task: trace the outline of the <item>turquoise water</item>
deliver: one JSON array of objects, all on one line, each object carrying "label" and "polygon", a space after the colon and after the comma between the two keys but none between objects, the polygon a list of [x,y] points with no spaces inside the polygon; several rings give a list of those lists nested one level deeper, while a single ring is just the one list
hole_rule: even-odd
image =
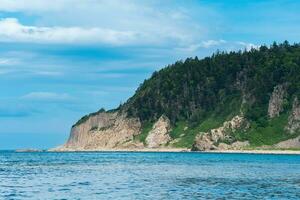
[{"label": "turquoise water", "polygon": [[17,153],[0,151],[0,199],[121,199],[300,199],[300,156],[294,155],[266,155],[232,154],[184,153],[123,153],[118,152],[80,153]]}]

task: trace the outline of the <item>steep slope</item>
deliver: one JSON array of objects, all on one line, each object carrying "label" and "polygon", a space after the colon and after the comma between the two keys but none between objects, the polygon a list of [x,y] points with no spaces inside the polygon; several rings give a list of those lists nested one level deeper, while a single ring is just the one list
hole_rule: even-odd
[{"label": "steep slope", "polygon": [[288,141],[299,136],[300,123],[299,106],[298,102],[300,91],[300,44],[290,45],[285,42],[279,45],[275,43],[270,47],[262,46],[258,49],[254,49],[250,51],[225,53],[220,52],[200,60],[196,57],[177,62],[164,68],[158,72],[154,72],[151,78],[144,81],[133,96],[124,104],[115,110],[106,112],[102,110],[84,117],[73,126],[69,140],[61,149],[85,149],[158,148],[187,148],[195,150],[226,149],[254,148],[258,147],[269,148],[280,148],[284,143],[284,148],[298,148],[295,141],[290,147]]},{"label": "steep slope", "polygon": [[72,127],[71,131],[71,135],[64,148],[77,150],[100,149],[108,149],[113,148],[117,146],[126,146],[128,141],[132,140],[135,135],[139,134],[141,126],[140,121],[136,118],[127,118],[124,114],[117,112],[99,112],[97,115],[91,116],[84,122]]}]

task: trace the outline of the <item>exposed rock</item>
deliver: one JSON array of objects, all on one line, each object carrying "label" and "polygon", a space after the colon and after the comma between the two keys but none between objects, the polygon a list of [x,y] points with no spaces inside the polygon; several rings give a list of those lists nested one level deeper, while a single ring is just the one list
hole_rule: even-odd
[{"label": "exposed rock", "polygon": [[130,140],[123,143],[124,144],[119,145],[120,148],[125,149],[143,149],[145,147],[143,143],[139,141],[134,140]]},{"label": "exposed rock", "polygon": [[[225,143],[221,142],[225,140],[230,142],[231,138],[231,134],[232,134],[237,130],[242,128],[246,130],[249,126],[249,124],[243,116],[238,115],[234,117],[229,121],[224,122],[222,126],[218,128],[210,130],[209,132],[201,133],[196,136],[195,142],[193,146],[193,150],[205,151],[206,150],[214,150],[222,148],[232,149],[233,148],[237,148],[239,144],[240,146],[242,143],[240,142],[236,143],[238,142],[232,143],[232,144],[225,147]],[[245,144],[247,143],[243,143],[243,145]]]},{"label": "exposed rock", "polygon": [[298,137],[290,139],[280,142],[275,145],[273,145],[277,148],[286,148],[284,149],[293,148],[300,148],[300,136],[298,136]]},{"label": "exposed rock", "polygon": [[229,145],[230,144],[220,143],[218,146],[218,150],[240,150],[244,148],[249,146],[250,145],[248,141],[242,141],[244,142],[238,141],[237,141],[233,143]]},{"label": "exposed rock", "polygon": [[217,149],[217,148],[214,144],[209,134],[207,133],[201,133],[197,135],[195,139],[195,142],[193,146],[192,150],[200,151],[204,151]]},{"label": "exposed rock", "polygon": [[157,148],[168,143],[171,139],[170,135],[169,137],[169,132],[171,129],[170,121],[167,117],[163,115],[158,120],[153,126],[152,130],[149,133],[146,139],[146,143],[148,147],[153,148]]},{"label": "exposed rock", "polygon": [[291,113],[288,119],[288,125],[287,123],[286,129],[289,133],[293,134],[297,131],[299,131],[300,125],[300,105],[297,97],[294,98],[294,99]]},{"label": "exposed rock", "polygon": [[30,149],[18,149],[14,151],[16,152],[20,152],[18,153],[22,152],[20,153],[28,152],[32,153],[33,152],[43,152],[43,150],[28,148]]},{"label": "exposed rock", "polygon": [[87,150],[106,149],[119,148],[124,146],[127,147],[131,145],[136,146],[141,145],[132,143],[133,136],[140,133],[141,123],[137,118],[129,118],[124,114],[117,112],[102,112],[90,117],[84,122],[71,128],[70,136],[66,144],[56,150]]},{"label": "exposed rock", "polygon": [[283,101],[286,94],[286,89],[284,85],[279,85],[275,86],[270,98],[268,108],[268,116],[271,118],[277,117],[283,109]]}]

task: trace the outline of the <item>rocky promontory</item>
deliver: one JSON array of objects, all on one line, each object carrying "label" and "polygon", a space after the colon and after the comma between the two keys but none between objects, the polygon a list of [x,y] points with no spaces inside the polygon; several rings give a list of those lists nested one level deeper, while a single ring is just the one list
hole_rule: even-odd
[{"label": "rocky promontory", "polygon": [[209,57],[203,59],[189,58],[184,61],[179,61],[156,72],[148,79],[144,81],[136,91],[134,95],[116,109],[106,111],[102,109],[97,112],[84,116],[72,126],[69,138],[65,144],[52,150],[55,151],[69,151],[126,150],[139,151],[148,150],[152,151],[177,150],[211,151],[257,149],[300,149],[300,105],[299,101],[300,95],[300,44],[291,45],[285,42],[279,45],[275,43],[269,47],[263,45],[258,49],[252,49],[248,51],[228,52],[218,52]]},{"label": "rocky promontory", "polygon": [[[144,143],[135,138],[141,134],[141,123],[139,119],[126,116],[126,114],[117,111],[115,112],[100,112],[79,123],[75,124],[72,128],[68,141],[62,146],[52,149],[54,151],[82,151],[125,150],[149,150],[158,151],[163,150],[167,151],[173,149],[166,144],[171,141],[171,137],[169,135],[171,128],[170,120],[164,115],[159,118],[153,125],[146,138]],[[183,148],[182,150],[187,150]]]}]

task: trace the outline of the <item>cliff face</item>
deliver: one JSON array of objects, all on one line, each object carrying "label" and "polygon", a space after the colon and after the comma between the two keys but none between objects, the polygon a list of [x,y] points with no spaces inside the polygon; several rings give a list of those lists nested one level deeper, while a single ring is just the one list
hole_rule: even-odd
[{"label": "cliff face", "polygon": [[269,101],[268,108],[268,116],[271,118],[278,117],[280,113],[283,109],[283,101],[286,94],[286,90],[284,85],[278,85],[276,86],[275,86]]},{"label": "cliff face", "polygon": [[171,139],[169,135],[171,128],[170,120],[165,116],[161,116],[158,120],[153,126],[146,139],[146,143],[149,148],[157,148],[161,146],[166,145]]},{"label": "cliff face", "polygon": [[161,116],[155,124],[151,128],[146,139],[146,145],[140,141],[135,139],[135,136],[141,135],[141,124],[139,119],[127,117],[126,114],[118,112],[102,112],[95,115],[91,116],[83,122],[77,124],[72,127],[68,141],[62,146],[53,150],[58,151],[79,151],[83,150],[85,151],[92,150],[90,151],[101,150],[140,150],[145,148],[154,149],[164,148],[171,139],[169,133],[171,129],[171,125],[169,119],[165,116]]},{"label": "cliff face", "polygon": [[249,146],[249,142],[247,141],[242,142],[238,141],[234,141],[232,137],[232,134],[239,130],[243,131],[248,129],[249,128],[249,124],[243,116],[238,116],[238,115],[229,120],[230,121],[225,121],[222,126],[218,127],[219,128],[212,129],[208,132],[201,132],[196,136],[194,145],[193,146],[193,150],[207,151],[208,150],[221,150],[234,149],[236,150]]},{"label": "cliff face", "polygon": [[292,110],[290,114],[288,119],[288,123],[286,127],[286,129],[289,133],[293,134],[300,130],[300,105],[297,97],[295,97],[293,103]]},{"label": "cliff face", "polygon": [[67,142],[61,149],[68,150],[82,150],[111,149],[119,147],[126,146],[126,142],[133,140],[134,136],[140,133],[141,123],[137,118],[129,118],[124,114],[117,112],[113,112],[109,113],[105,112],[102,112],[98,114],[90,117],[85,121],[79,124],[72,127],[71,132],[69,138]]}]

